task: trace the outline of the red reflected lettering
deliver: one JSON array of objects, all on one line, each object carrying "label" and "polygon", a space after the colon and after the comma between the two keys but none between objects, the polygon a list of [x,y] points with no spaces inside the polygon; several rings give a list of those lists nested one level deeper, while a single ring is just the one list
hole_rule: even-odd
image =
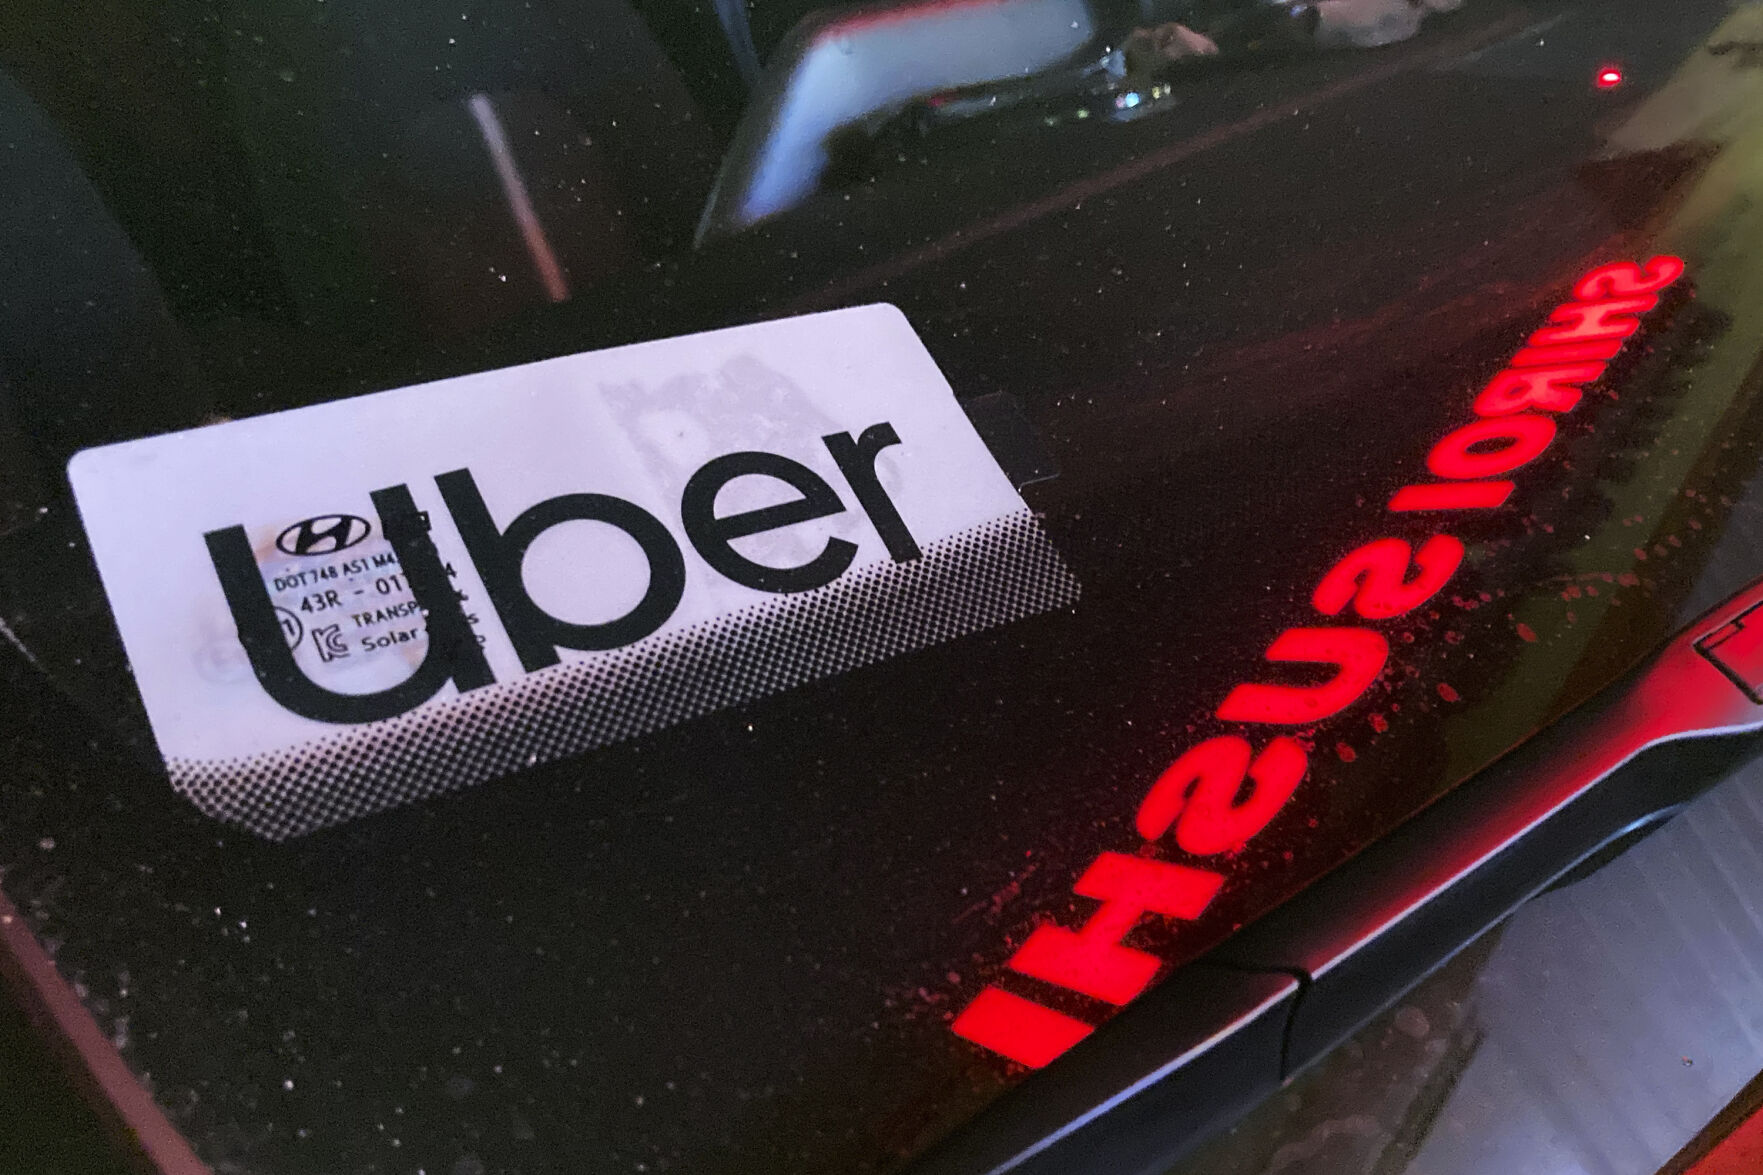
[{"label": "red reflected lettering", "polygon": [[1137,831],[1147,840],[1156,840],[1164,835],[1185,807],[1190,793],[1198,786],[1226,788],[1233,797],[1249,769],[1253,750],[1247,740],[1238,736],[1218,736],[1196,745],[1183,754],[1161,774],[1141,803],[1136,816]]},{"label": "red reflected lettering", "polygon": [[1574,297],[1585,301],[1630,295],[1656,293],[1674,283],[1684,272],[1685,264],[1679,257],[1663,255],[1651,259],[1643,265],[1630,262],[1618,262],[1594,268],[1576,283],[1573,289]]},{"label": "red reflected lettering", "polygon": [[1556,324],[1539,330],[1530,337],[1533,344],[1548,345],[1604,339],[1625,339],[1639,329],[1639,320],[1633,316],[1649,311],[1657,305],[1657,296],[1646,295],[1636,297],[1612,299],[1597,302],[1571,303],[1560,306],[1551,314],[1550,321]]},{"label": "red reflected lettering", "polygon": [[[1159,777],[1137,811],[1136,828],[1146,840],[1158,840],[1174,824],[1177,844],[1188,853],[1206,855],[1235,850],[1259,833],[1282,808],[1306,773],[1309,759],[1300,744],[1286,736],[1277,737],[1251,762],[1251,744],[1239,736],[1217,736],[1187,751]],[[1250,794],[1239,803],[1237,797],[1246,775],[1254,784]]]},{"label": "red reflected lettering", "polygon": [[[1351,602],[1357,615],[1367,619],[1388,619],[1402,615],[1434,596],[1458,569],[1465,555],[1465,544],[1451,536],[1437,535],[1426,540],[1416,553],[1404,539],[1387,538],[1368,543],[1347,554],[1323,577],[1312,597],[1313,606],[1324,615],[1336,616]],[[1406,579],[1411,562],[1416,570],[1413,579]]]},{"label": "red reflected lettering", "polygon": [[1496,508],[1504,504],[1516,486],[1510,479],[1482,482],[1454,482],[1412,485],[1401,488],[1391,498],[1387,508],[1393,512],[1433,511]]},{"label": "red reflected lettering", "polygon": [[[1532,461],[1546,449],[1557,432],[1553,418],[1534,414],[1516,414],[1477,420],[1453,430],[1440,440],[1427,455],[1426,463],[1430,471],[1439,477],[1464,480],[1487,478],[1514,470]],[[1475,446],[1495,444],[1499,447],[1477,452]]]},{"label": "red reflected lettering", "polygon": [[1219,718],[1228,721],[1289,725],[1309,725],[1344,709],[1363,694],[1381,672],[1388,658],[1388,642],[1380,633],[1364,628],[1292,628],[1280,634],[1267,651],[1266,659],[1276,662],[1308,662],[1333,664],[1337,672],[1326,682],[1312,686],[1293,686],[1250,683],[1236,686],[1216,711]]},{"label": "red reflected lettering", "polygon": [[1509,366],[1516,368],[1543,366],[1555,366],[1572,363],[1589,362],[1605,363],[1619,352],[1624,338],[1610,338],[1575,343],[1525,347],[1516,353]]},{"label": "red reflected lettering", "polygon": [[1102,907],[1077,931],[1051,925],[1038,927],[1006,964],[1013,970],[1118,1005],[1134,999],[1154,977],[1161,964],[1155,955],[1122,945],[1121,940],[1147,912],[1185,919],[1198,917],[1222,885],[1223,875],[1176,864],[1113,852],[1102,852],[1073,888],[1078,895],[1102,900]]},{"label": "red reflected lettering", "polygon": [[993,986],[987,986],[950,1025],[956,1035],[1031,1068],[1045,1066],[1094,1031],[1091,1025]]},{"label": "red reflected lettering", "polygon": [[[1497,476],[1534,461],[1557,436],[1554,414],[1573,410],[1637,326],[1636,317],[1656,307],[1658,292],[1683,276],[1683,261],[1664,255],[1644,263],[1618,262],[1591,270],[1574,287],[1575,302],[1564,303],[1471,402],[1478,419],[1447,434],[1427,454],[1427,466],[1441,481],[1402,486],[1387,503],[1392,512],[1487,510],[1504,506],[1515,491],[1515,482]],[[1013,970],[1119,1006],[1136,997],[1154,980],[1162,960],[1123,942],[1147,912],[1186,920],[1200,917],[1223,884],[1222,874],[1105,850],[1079,878],[1074,892],[1102,904],[1077,931],[1049,924],[1037,928],[1006,963]],[[1256,755],[1248,738],[1233,734],[1210,738],[1185,752],[1154,781],[1135,814],[1136,829],[1150,847],[1170,833],[1183,852],[1203,856],[1235,851],[1264,830],[1288,802],[1309,769],[1308,753],[1296,737],[1276,736]],[[1223,721],[1309,727],[1331,717],[1361,698],[1383,671],[1390,655],[1387,639],[1367,627],[1289,628],[1268,647],[1267,660],[1333,666],[1333,676],[1319,685],[1299,686],[1244,683],[1232,689],[1215,712]],[[1435,534],[1416,548],[1397,538],[1377,539],[1345,555],[1318,583],[1311,602],[1325,617],[1348,609],[1368,621],[1400,617],[1434,596],[1461,566],[1466,549],[1456,537]],[[1045,1065],[1092,1031],[1090,1024],[989,986],[953,1022],[957,1035],[1027,1066]],[[1455,688],[1438,682],[1436,692],[1447,702],[1460,700]],[[1356,758],[1344,742],[1337,745],[1343,764]],[[1535,637],[1519,624],[1519,636]]]},{"label": "red reflected lettering", "polygon": [[1568,412],[1581,400],[1580,385],[1597,379],[1603,373],[1603,364],[1585,363],[1565,366],[1502,370],[1476,398],[1471,407],[1481,416],[1501,416],[1531,408],[1554,412]]}]

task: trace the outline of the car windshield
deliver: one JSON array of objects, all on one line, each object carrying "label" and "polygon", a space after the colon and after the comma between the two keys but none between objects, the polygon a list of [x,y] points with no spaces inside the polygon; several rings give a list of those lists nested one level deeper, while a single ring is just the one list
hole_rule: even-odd
[{"label": "car windshield", "polygon": [[[1758,279],[1753,246],[1755,31],[1723,0],[1591,5],[1547,0],[929,0],[831,8],[797,0],[180,0],[156,6],[11,0],[0,13],[0,634],[6,644],[0,844],[5,887],[173,1118],[217,1169],[855,1171],[903,1167],[1152,987],[1598,691],[1756,571],[1732,552],[1756,520]],[[180,649],[191,679],[270,689],[279,631],[313,674],[382,657],[354,689],[395,690],[438,625],[463,638],[496,618],[479,678],[467,648],[432,685],[444,704],[486,682],[530,690],[470,736],[566,732],[439,782],[362,798],[366,740],[333,755],[319,801],[260,820],[175,752],[171,733],[214,724],[137,642]],[[649,558],[645,601],[680,563],[665,624],[722,623],[749,590],[783,600],[763,626],[549,696],[544,685],[627,646],[545,596],[546,527],[589,519],[621,527]],[[594,417],[550,414],[536,362],[735,327],[751,330],[673,384],[594,365]],[[1130,888],[1132,949],[1079,976],[1060,944]],[[173,557],[99,519],[223,506]],[[903,578],[851,589],[845,628],[790,604],[869,560]],[[798,497],[717,510],[718,489],[742,474],[787,481]],[[442,466],[421,447],[447,430],[531,494],[500,498],[477,453]],[[183,465],[164,483],[113,472],[169,435]],[[418,774],[449,753],[437,726],[395,748]],[[574,445],[583,471],[569,496],[531,471]],[[421,468],[354,485],[355,468],[419,451]],[[234,610],[198,633],[186,603],[201,590]],[[745,663],[768,666],[763,683],[692,691]],[[306,503],[243,514],[259,491]],[[471,599],[436,620],[452,579]],[[1203,792],[1217,819],[1180,821]],[[927,433],[939,460],[908,463]]]}]

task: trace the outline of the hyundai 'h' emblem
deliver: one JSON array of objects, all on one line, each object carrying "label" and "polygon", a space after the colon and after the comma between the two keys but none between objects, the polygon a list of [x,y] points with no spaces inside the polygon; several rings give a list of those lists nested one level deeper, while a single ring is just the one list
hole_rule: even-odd
[{"label": "hyundai 'h' emblem", "polygon": [[278,534],[275,544],[280,551],[293,556],[312,556],[333,554],[353,546],[364,540],[372,531],[371,524],[365,519],[349,514],[320,515],[291,525]]}]

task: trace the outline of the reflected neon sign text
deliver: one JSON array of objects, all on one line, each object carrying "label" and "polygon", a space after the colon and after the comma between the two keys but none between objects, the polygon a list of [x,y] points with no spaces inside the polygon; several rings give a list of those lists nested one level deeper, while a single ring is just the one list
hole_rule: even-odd
[{"label": "reflected neon sign text", "polygon": [[[1466,556],[1463,541],[1441,530],[1415,546],[1397,537],[1378,538],[1347,553],[1324,574],[1310,598],[1315,611],[1336,624],[1297,624],[1281,632],[1266,650],[1267,677],[1230,689],[1215,713],[1244,730],[1211,738],[1186,750],[1153,782],[1134,815],[1140,852],[1103,851],[1077,879],[1072,892],[1101,903],[1079,927],[1041,923],[1006,961],[1008,971],[1120,1007],[1152,984],[1164,960],[1123,941],[1146,916],[1192,921],[1205,911],[1226,880],[1216,869],[1162,859],[1169,845],[1192,857],[1208,858],[1238,850],[1276,818],[1308,772],[1308,754],[1301,743],[1276,728],[1315,726],[1352,707],[1382,674],[1390,657],[1388,639],[1374,627],[1339,620],[1387,621],[1402,617],[1433,598],[1455,574]],[[1580,403],[1582,386],[1596,380],[1664,290],[1682,276],[1684,263],[1662,255],[1642,264],[1618,261],[1589,271],[1513,358],[1470,402],[1476,418],[1441,437],[1426,454],[1425,467],[1434,479],[1401,487],[1386,506],[1394,514],[1440,514],[1501,508],[1517,488],[1510,475],[1543,455],[1558,434],[1556,417]],[[1094,1026],[994,983],[986,986],[951,1023],[955,1035],[1029,1068],[1044,1066],[1090,1034]],[[1323,680],[1294,685],[1272,665],[1323,666]]]}]

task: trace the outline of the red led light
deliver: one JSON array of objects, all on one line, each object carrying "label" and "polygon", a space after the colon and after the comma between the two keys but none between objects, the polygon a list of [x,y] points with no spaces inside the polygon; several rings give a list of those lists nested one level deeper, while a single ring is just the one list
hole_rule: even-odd
[{"label": "red led light", "polygon": [[1382,634],[1363,628],[1291,628],[1280,634],[1266,652],[1267,659],[1276,662],[1311,662],[1335,665],[1335,675],[1319,685],[1295,686],[1248,683],[1236,686],[1218,707],[1217,716],[1225,721],[1287,725],[1308,725],[1331,716],[1355,702],[1381,673],[1388,657],[1388,642]]},{"label": "red led light", "polygon": [[[1615,261],[1587,272],[1572,288],[1576,299],[1562,304],[1472,402],[1477,419],[1446,434],[1427,455],[1428,469],[1443,481],[1402,486],[1388,502],[1390,512],[1485,510],[1505,505],[1516,483],[1493,477],[1533,461],[1552,443],[1558,428],[1549,413],[1568,413],[1582,400],[1581,386],[1595,382],[1663,290],[1685,272],[1681,258],[1660,255],[1642,264]],[[1006,964],[1013,970],[1118,1005],[1131,1001],[1152,982],[1163,960],[1121,942],[1147,912],[1188,920],[1200,917],[1222,884],[1224,875],[1143,856],[1104,850],[1074,885],[1074,893],[1103,903],[1076,932],[1053,924],[1038,927]],[[1159,776],[1136,811],[1136,828],[1149,850],[1171,831],[1180,850],[1198,856],[1235,851],[1266,828],[1308,772],[1308,753],[1294,737],[1276,737],[1256,756],[1247,738],[1224,734],[1190,748]],[[1269,646],[1267,660],[1334,665],[1334,677],[1316,686],[1239,684],[1216,710],[1224,721],[1309,727],[1359,700],[1383,672],[1390,652],[1386,637],[1368,627],[1288,628]],[[1455,573],[1466,555],[1461,540],[1436,534],[1415,549],[1399,538],[1377,538],[1342,557],[1316,587],[1311,603],[1327,617],[1352,609],[1367,621],[1397,618],[1433,597]],[[1090,1033],[1091,1025],[989,986],[953,1021],[956,1034],[1023,1065],[1043,1066]],[[1436,693],[1448,703],[1461,700],[1457,691],[1441,681]],[[1619,84],[1621,71],[1606,66],[1598,84]],[[1343,764],[1357,757],[1341,742]]]},{"label": "red led light", "polygon": [[1516,486],[1510,479],[1484,482],[1450,482],[1412,485],[1401,488],[1392,497],[1387,508],[1393,512],[1433,511],[1496,508],[1504,504]]},{"label": "red led light", "polygon": [[[1136,828],[1148,840],[1158,840],[1175,823],[1177,844],[1187,853],[1208,855],[1236,850],[1264,828],[1285,804],[1308,770],[1308,755],[1296,740],[1283,736],[1274,739],[1252,763],[1249,741],[1238,736],[1219,736],[1193,747],[1161,775],[1137,811]],[[1237,797],[1246,775],[1255,785],[1249,796],[1238,804]]]},{"label": "red led light", "polygon": [[956,1035],[1030,1068],[1040,1068],[1059,1056],[1091,1033],[1094,1029],[1088,1024],[993,986],[987,986],[953,1022],[951,1027]]},{"label": "red led light", "polygon": [[[1312,596],[1313,607],[1326,616],[1338,615],[1351,601],[1357,614],[1365,619],[1390,619],[1404,614],[1434,596],[1453,575],[1465,556],[1464,543],[1450,536],[1438,535],[1427,540],[1416,553],[1403,539],[1387,538],[1368,543],[1344,556],[1323,578]],[[1411,561],[1418,568],[1413,579],[1405,579]]]},{"label": "red led light", "polygon": [[1599,69],[1595,76],[1595,83],[1599,89],[1614,89],[1622,84],[1624,76],[1620,68],[1607,65]]},{"label": "red led light", "polygon": [[1253,752],[1247,740],[1238,736],[1218,736],[1192,747],[1164,770],[1141,803],[1135,818],[1137,831],[1146,840],[1154,841],[1162,837],[1183,811],[1192,792],[1208,787],[1217,787],[1234,796],[1248,771]]},{"label": "red led light", "polygon": [[1566,412],[1576,406],[1582,396],[1578,386],[1599,378],[1604,369],[1603,363],[1582,363],[1562,366],[1507,369],[1499,373],[1474,400],[1472,407],[1479,414],[1485,416],[1505,415],[1533,407],[1552,412]]},{"label": "red led light", "polygon": [[1131,1001],[1151,982],[1162,963],[1155,955],[1119,944],[1115,939],[1127,931],[1143,911],[1117,905],[1112,911],[1106,906],[1078,932],[1052,924],[1038,927],[1007,963],[1012,970],[1119,1006]]},{"label": "red led light", "polygon": [[1657,293],[1675,282],[1684,273],[1685,263],[1675,256],[1661,255],[1641,265],[1631,262],[1617,262],[1595,268],[1582,277],[1575,285],[1573,291],[1576,298],[1583,301],[1640,294]]},{"label": "red led light", "polygon": [[1538,345],[1569,344],[1604,339],[1625,339],[1639,328],[1638,319],[1632,316],[1651,311],[1657,304],[1657,297],[1651,294],[1591,302],[1575,302],[1562,305],[1551,314],[1550,322],[1556,324],[1539,330],[1531,336],[1531,343]]},{"label": "red led light", "polygon": [[[1425,459],[1429,470],[1440,478],[1468,480],[1486,478],[1509,472],[1532,461],[1548,448],[1558,429],[1552,418],[1529,413],[1483,418],[1455,429],[1437,442]],[[1476,446],[1496,446],[1478,450]]]},{"label": "red led light", "polygon": [[1162,861],[1113,852],[1102,852],[1072,888],[1079,895],[1104,902],[1078,932],[1052,925],[1038,927],[1006,964],[1013,970],[1118,1005],[1132,1001],[1150,982],[1162,964],[1158,957],[1119,943],[1146,912],[1190,920],[1202,913],[1221,885],[1224,877],[1216,873]]},{"label": "red led light", "polygon": [[1577,343],[1542,346],[1526,346],[1515,354],[1509,365],[1513,369],[1552,366],[1570,363],[1587,362],[1606,363],[1620,350],[1624,339],[1610,338]]},{"label": "red led light", "polygon": [[1149,858],[1115,852],[1102,852],[1072,887],[1078,895],[1103,901],[1106,905],[1116,905],[1176,918],[1191,920],[1198,917],[1216,894],[1223,881],[1221,874]]}]

